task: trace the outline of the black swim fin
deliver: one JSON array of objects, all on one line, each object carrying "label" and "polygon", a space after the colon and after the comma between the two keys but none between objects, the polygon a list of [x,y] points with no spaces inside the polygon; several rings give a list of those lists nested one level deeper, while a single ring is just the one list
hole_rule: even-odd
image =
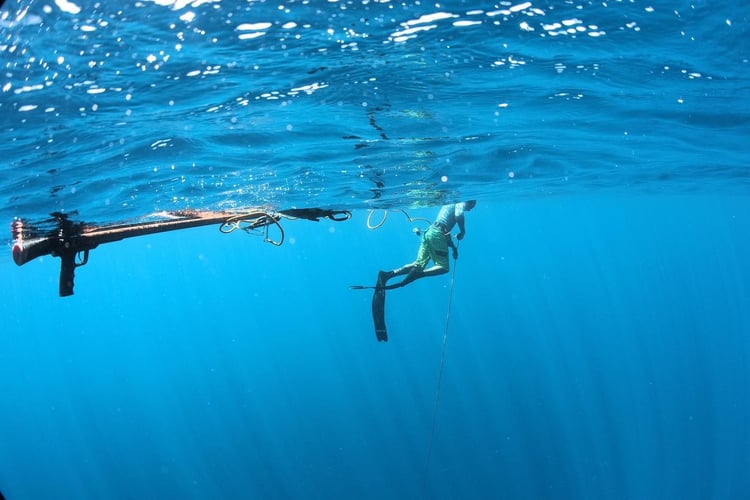
[{"label": "black swim fin", "polygon": [[387,341],[388,339],[384,315],[386,290],[382,287],[377,287],[373,295],[372,304],[372,312],[376,336],[378,341]]},{"label": "black swim fin", "polygon": [[376,336],[378,341],[383,341],[387,342],[388,338],[384,315],[386,291],[385,283],[386,285],[385,273],[381,271],[378,275],[377,285],[376,285],[372,301],[372,312]]}]

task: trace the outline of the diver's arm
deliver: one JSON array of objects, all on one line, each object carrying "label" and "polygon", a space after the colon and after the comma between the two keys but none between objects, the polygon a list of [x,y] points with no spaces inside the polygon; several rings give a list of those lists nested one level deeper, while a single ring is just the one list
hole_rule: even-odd
[{"label": "diver's arm", "polygon": [[462,240],[465,235],[465,226],[464,207],[464,203],[458,203],[455,207],[455,219],[459,229],[459,234],[458,232],[457,238],[459,241]]},{"label": "diver's arm", "polygon": [[456,237],[459,241],[462,240],[465,235],[465,221],[463,211],[462,211],[460,215],[457,215],[456,220],[459,230],[459,232]]},{"label": "diver's arm", "polygon": [[455,261],[458,257],[458,249],[453,240],[450,234],[448,234],[447,236],[447,240],[448,246],[452,249],[452,253]]}]

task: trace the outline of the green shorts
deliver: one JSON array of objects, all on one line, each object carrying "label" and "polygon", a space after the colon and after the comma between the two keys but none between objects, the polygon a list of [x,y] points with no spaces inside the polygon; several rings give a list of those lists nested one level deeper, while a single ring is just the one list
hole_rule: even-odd
[{"label": "green shorts", "polygon": [[422,269],[426,266],[430,259],[438,266],[447,270],[449,269],[448,246],[448,237],[438,227],[432,226],[424,233],[418,252],[418,256],[414,264]]}]

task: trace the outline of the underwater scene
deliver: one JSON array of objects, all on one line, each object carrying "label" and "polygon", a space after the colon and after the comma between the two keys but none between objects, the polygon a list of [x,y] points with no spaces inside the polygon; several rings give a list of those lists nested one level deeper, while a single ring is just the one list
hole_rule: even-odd
[{"label": "underwater scene", "polygon": [[384,499],[750,499],[750,74],[750,7],[740,2],[559,1],[443,2],[373,0],[285,1],[219,0],[5,0],[0,7],[0,220],[7,224],[0,261],[0,499]]}]

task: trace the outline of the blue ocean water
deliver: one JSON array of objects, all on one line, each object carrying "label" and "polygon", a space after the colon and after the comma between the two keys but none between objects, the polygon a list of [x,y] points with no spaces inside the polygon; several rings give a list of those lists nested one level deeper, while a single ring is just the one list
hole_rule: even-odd
[{"label": "blue ocean water", "polygon": [[[750,497],[750,169],[750,52],[747,5],[737,2],[446,2],[332,1],[272,2],[167,0],[124,2],[6,0],[0,11],[0,156],[0,219],[48,227],[51,212],[93,224],[151,220],[165,210],[319,207],[353,211],[351,221],[282,221],[286,240],[279,248],[238,232],[225,236],[211,226],[102,244],[76,272],[75,296],[56,297],[60,260],[46,255],[17,268],[11,258],[11,231],[3,241],[0,352],[0,489],[7,498],[413,498],[730,499]],[[375,342],[368,291],[350,290],[349,285],[373,285],[378,271],[411,262],[419,243],[406,216],[432,219],[442,203],[477,198],[452,273],[387,292],[388,343]],[[435,403],[443,341],[446,347],[437,411]],[[368,230],[369,210],[384,225]]]}]

